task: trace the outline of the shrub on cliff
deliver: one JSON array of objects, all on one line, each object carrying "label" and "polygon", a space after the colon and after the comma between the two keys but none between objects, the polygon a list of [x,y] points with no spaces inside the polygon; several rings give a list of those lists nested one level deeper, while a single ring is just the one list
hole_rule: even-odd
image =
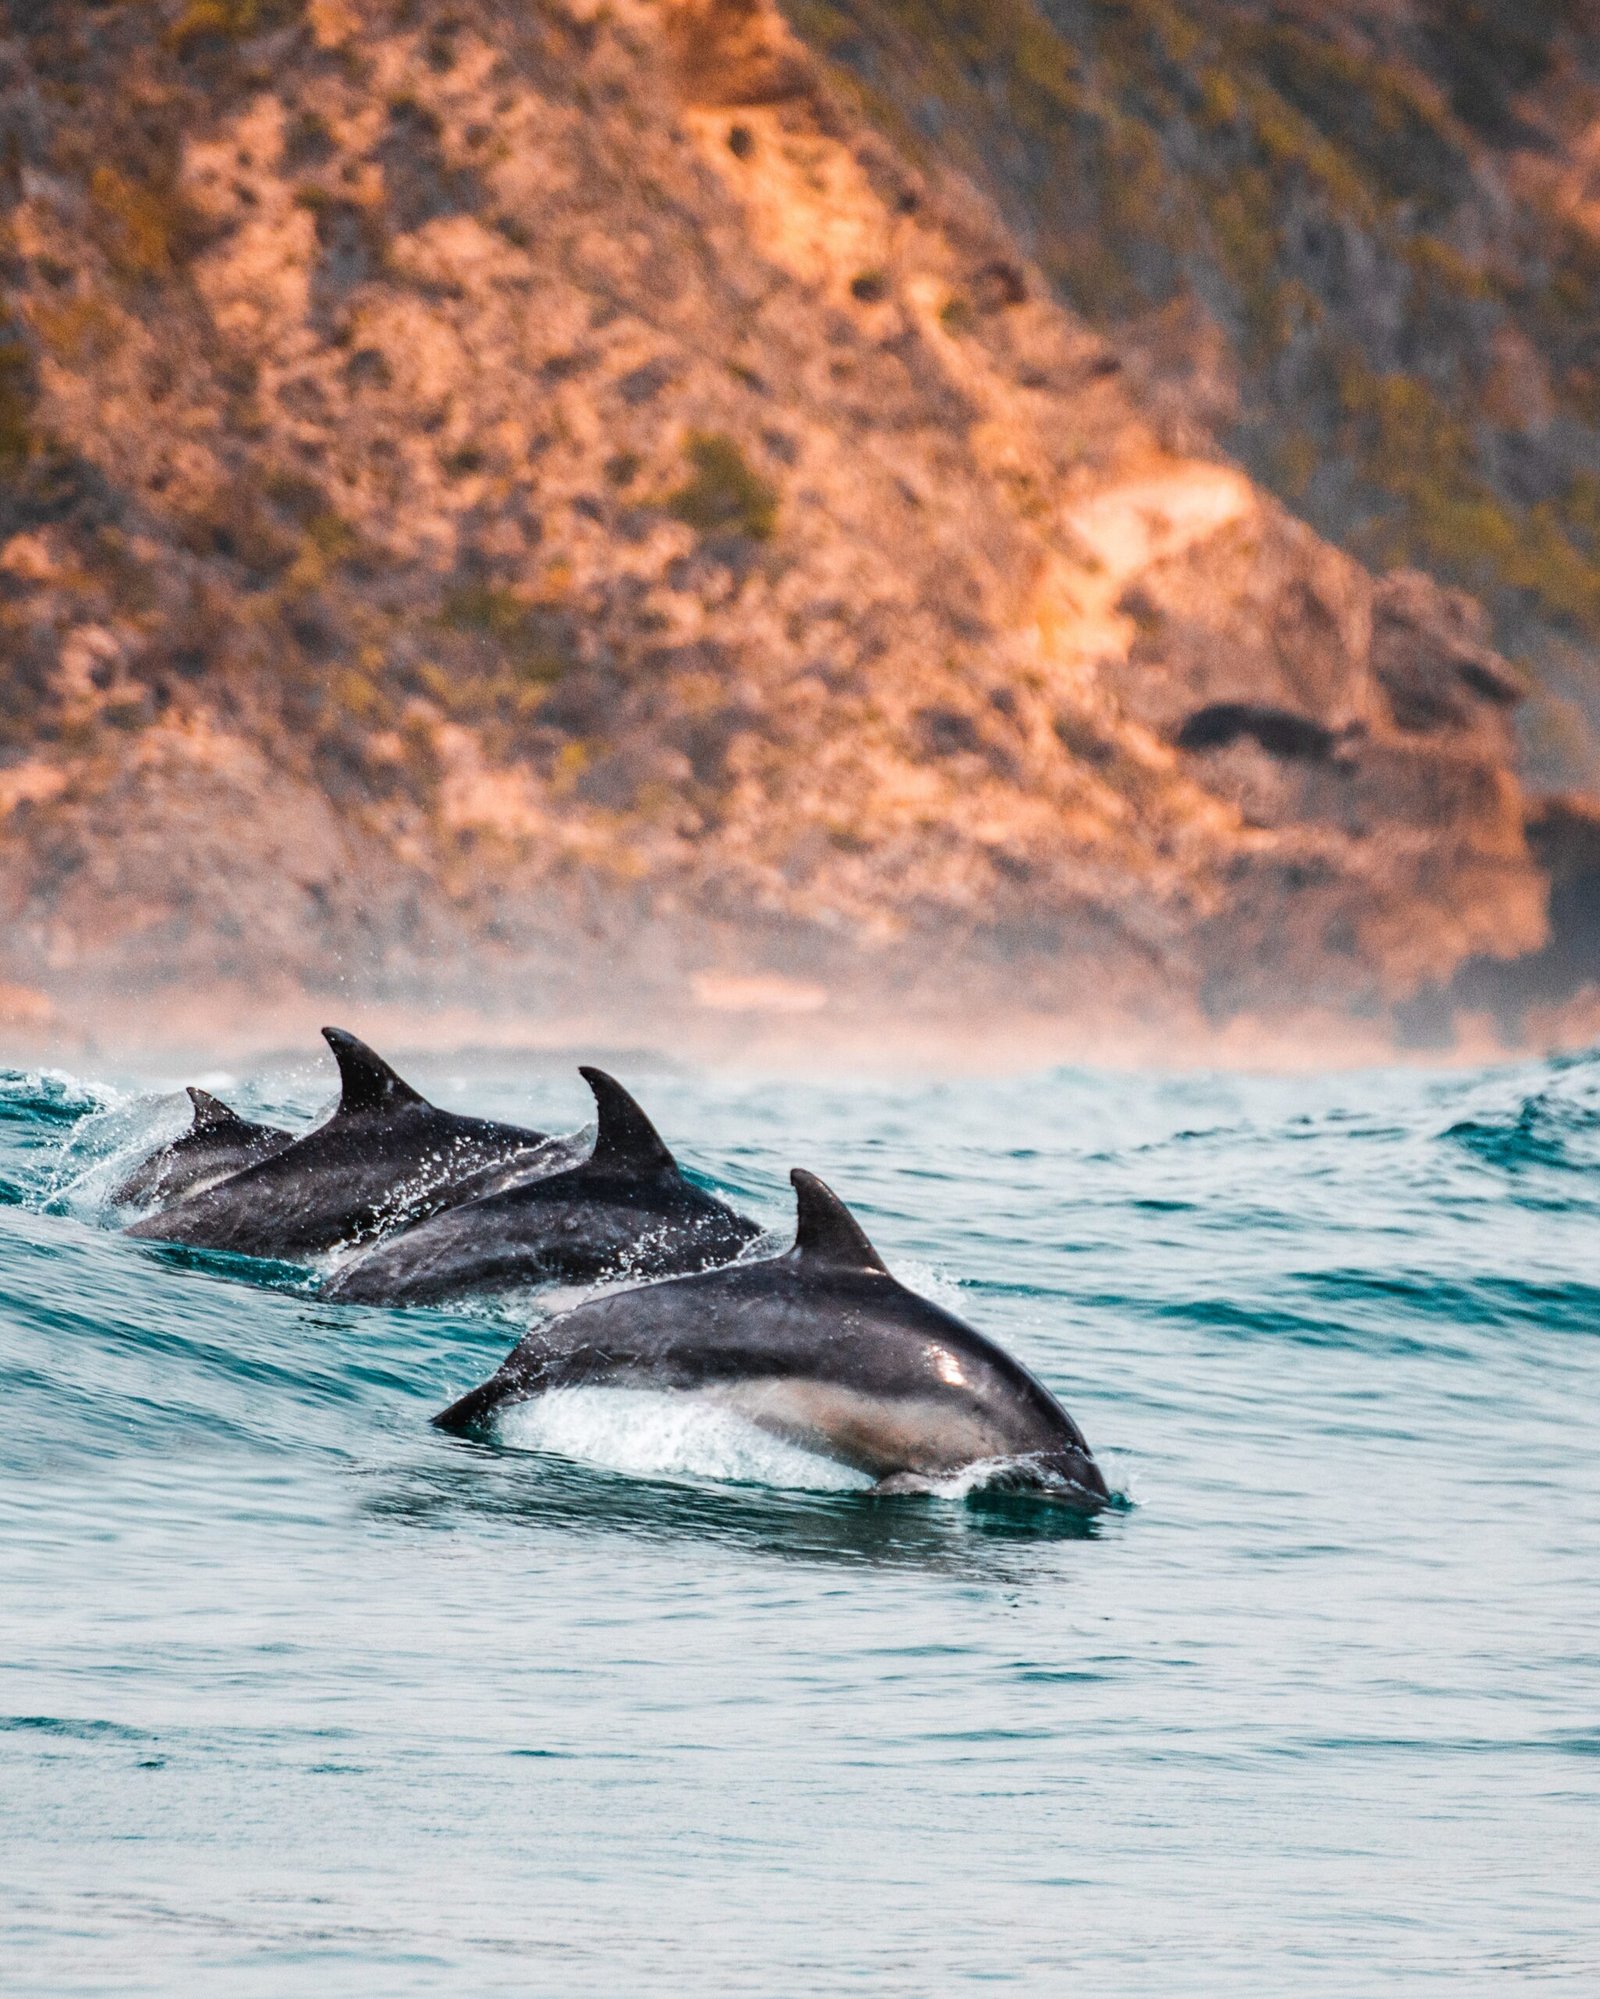
[{"label": "shrub on cliff", "polygon": [[776,531],[778,492],[749,466],[735,440],[723,434],[691,433],[684,450],[694,469],[693,476],[666,500],[666,511],[704,536],[739,533],[755,541],[768,541]]}]

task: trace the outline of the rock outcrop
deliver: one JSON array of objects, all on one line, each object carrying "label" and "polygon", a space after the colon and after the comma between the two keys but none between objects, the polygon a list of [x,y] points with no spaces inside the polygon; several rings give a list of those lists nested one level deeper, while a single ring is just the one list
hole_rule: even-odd
[{"label": "rock outcrop", "polygon": [[1536,668],[1521,723],[1524,764],[1538,783],[1593,785],[1600,762],[1600,371],[1600,10],[1585,0],[1377,0],[1269,5],[1243,0],[788,0],[795,24],[877,120],[965,171],[993,199],[1060,292],[1115,344],[1168,430],[1215,437],[1310,524],[1376,567],[1417,566],[1486,598],[1501,645]]},{"label": "rock outcrop", "polygon": [[1192,1022],[1333,1006],[1378,1019],[1475,962],[1512,960],[1546,945],[1548,876],[1526,840],[1509,721],[1522,688],[1472,601],[1412,571],[1380,577],[1320,538],[1191,428],[1176,433],[965,180],[893,148],[758,0],[505,10],[466,0],[198,0],[164,7],[59,3],[20,19],[0,51],[9,326],[0,349],[0,646],[0,974],[31,990],[281,979],[472,994],[530,964],[571,1003],[622,977],[666,1007],[733,994],[893,994],[901,1007],[1004,1006]]}]

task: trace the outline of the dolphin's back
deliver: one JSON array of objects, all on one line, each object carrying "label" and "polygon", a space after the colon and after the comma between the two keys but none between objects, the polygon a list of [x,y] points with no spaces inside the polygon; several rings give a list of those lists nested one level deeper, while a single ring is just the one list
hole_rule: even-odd
[{"label": "dolphin's back", "polygon": [[189,1128],[141,1162],[116,1189],[111,1199],[120,1206],[135,1206],[151,1200],[173,1200],[201,1191],[266,1158],[284,1150],[294,1143],[294,1133],[245,1119],[202,1088],[188,1088],[193,1117]]},{"label": "dolphin's back", "polygon": [[129,1233],[247,1255],[290,1258],[323,1253],[341,1243],[470,1196],[487,1174],[533,1169],[551,1154],[551,1140],[538,1132],[418,1105],[332,1118],[284,1150],[213,1187],[145,1219]]},{"label": "dolphin's back", "polygon": [[333,1113],[312,1132],[215,1187],[170,1205],[132,1227],[129,1234],[251,1256],[292,1260],[313,1256],[480,1193],[493,1175],[559,1163],[552,1141],[542,1132],[444,1111],[428,1102],[370,1047],[345,1030],[328,1026],[322,1030],[339,1068],[341,1094]]},{"label": "dolphin's back", "polygon": [[350,1262],[328,1286],[328,1295],[347,1302],[393,1305],[438,1303],[457,1297],[515,1290],[554,1280],[591,1282],[626,1270],[638,1278],[694,1271],[730,1261],[761,1232],[720,1200],[689,1182],[642,1109],[621,1085],[601,1070],[583,1067],[598,1107],[595,1139],[590,1157],[559,1172],[482,1195],[379,1243]]},{"label": "dolphin's back", "polygon": [[590,1282],[626,1271],[645,1279],[729,1261],[760,1231],[720,1201],[674,1175],[645,1178],[597,1175],[577,1169],[494,1192],[441,1213],[371,1247],[337,1274],[327,1295],[348,1302],[416,1305],[513,1290],[551,1281]]}]

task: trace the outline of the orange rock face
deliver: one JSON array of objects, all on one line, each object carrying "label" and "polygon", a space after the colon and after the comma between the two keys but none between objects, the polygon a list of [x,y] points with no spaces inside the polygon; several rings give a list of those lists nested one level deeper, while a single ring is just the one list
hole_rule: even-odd
[{"label": "orange rock face", "polygon": [[841,993],[1208,1021],[1329,1004],[1380,1013],[1481,957],[1510,960],[1544,944],[1547,879],[1527,847],[1506,719],[1520,691],[1469,602],[1412,573],[1381,580],[1320,540],[1200,438],[1176,445],[970,189],[900,157],[835,98],[776,13],[760,3],[496,11],[341,0],[261,11],[247,34],[150,34],[148,9],[63,4],[10,46],[8,89],[39,106],[5,198],[16,311],[1,384],[18,433],[0,547],[0,913],[16,978],[163,982],[350,974],[462,992],[531,964],[571,1003],[620,970],[664,1004],[816,1014]]}]

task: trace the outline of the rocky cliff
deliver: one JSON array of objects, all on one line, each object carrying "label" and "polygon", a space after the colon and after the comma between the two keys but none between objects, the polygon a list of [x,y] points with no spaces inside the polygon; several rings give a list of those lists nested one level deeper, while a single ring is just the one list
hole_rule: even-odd
[{"label": "rocky cliff", "polygon": [[[1090,323],[996,174],[896,132],[894,115],[757,1],[509,7],[438,0],[174,0],[162,5],[12,1],[0,65],[7,319],[0,345],[0,946],[14,1014],[36,994],[332,982],[469,999],[532,975],[550,1007],[647,997],[657,1022],[705,1008],[997,1009],[1184,1025],[1332,1007],[1379,1023],[1440,1006],[1463,969],[1550,960],[1550,853],[1529,847],[1511,723],[1525,687],[1478,602],[1412,566],[1377,572],[1291,514],[1125,344]],[[1501,974],[1484,1003],[1512,1022],[1529,993]]]}]

